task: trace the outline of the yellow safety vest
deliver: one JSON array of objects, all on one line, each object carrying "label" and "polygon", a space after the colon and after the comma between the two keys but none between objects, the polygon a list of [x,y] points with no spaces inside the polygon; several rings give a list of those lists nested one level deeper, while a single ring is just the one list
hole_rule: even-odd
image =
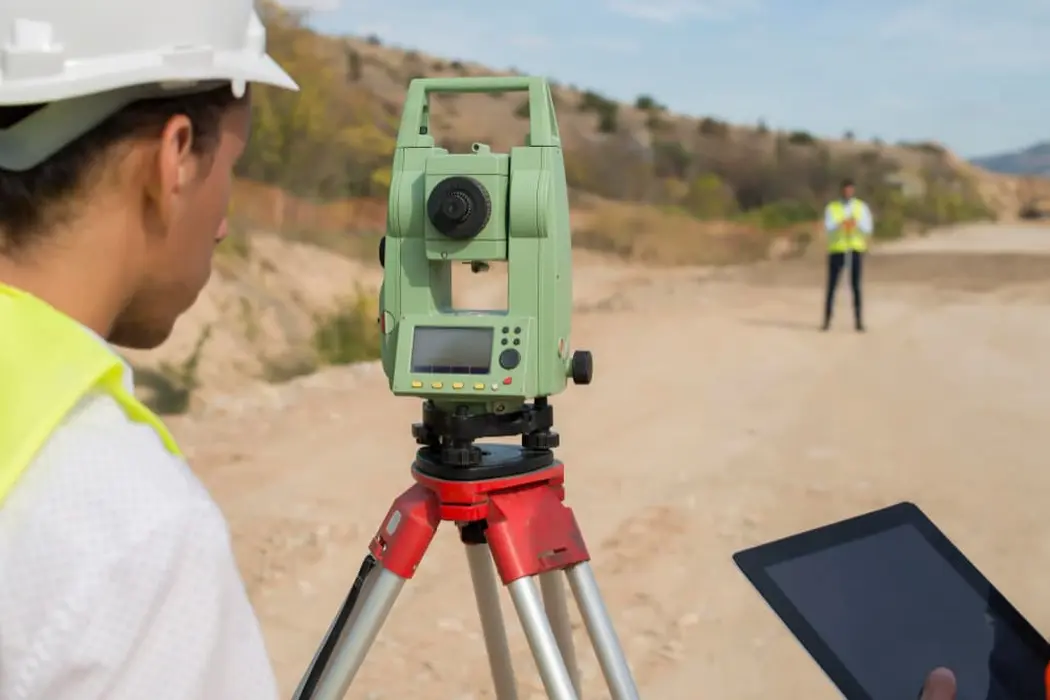
[{"label": "yellow safety vest", "polygon": [[25,292],[0,284],[0,504],[6,498],[49,437],[81,399],[92,390],[101,390],[113,397],[131,420],[145,424],[154,429],[169,452],[180,457],[179,447],[160,419],[127,391],[122,380],[124,365],[117,356],[70,318],[39,299]]},{"label": "yellow safety vest", "polygon": [[[858,229],[854,229],[852,233],[840,230],[829,232],[828,253],[843,253],[850,251],[864,252],[867,248],[867,237]],[[829,204],[831,215],[837,227],[847,218],[847,208],[841,201],[837,200]],[[850,202],[850,213],[855,221],[859,219],[863,211],[861,201],[853,198]]]}]

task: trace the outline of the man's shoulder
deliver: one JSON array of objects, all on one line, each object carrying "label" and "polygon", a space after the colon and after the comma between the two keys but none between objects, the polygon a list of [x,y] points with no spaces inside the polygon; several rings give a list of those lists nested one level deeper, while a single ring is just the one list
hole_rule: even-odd
[{"label": "man's shoulder", "polygon": [[184,461],[169,453],[158,435],[149,426],[131,421],[113,398],[98,392],[84,397],[48,439],[0,509],[0,545],[15,531],[25,535],[26,526],[37,531],[34,538],[66,537],[72,546],[78,538],[97,545],[106,540],[113,551],[161,522],[198,517],[203,513],[217,516],[216,524],[223,520],[209,494]]},{"label": "man's shoulder", "polygon": [[[257,683],[263,691],[250,697],[271,697],[265,656],[236,566],[225,521],[213,500],[182,459],[172,456],[151,428],[131,421],[112,397],[96,394],[85,397],[51,436],[0,509],[0,627],[0,656],[13,668],[27,670],[20,676],[0,679],[0,696],[15,682],[39,689],[40,679],[64,678],[66,698],[80,697],[80,690],[122,683],[120,697],[155,697],[161,685],[173,696],[187,697],[210,684],[218,697],[249,697],[240,690]],[[172,671],[170,654],[177,653],[183,666]],[[259,681],[244,674],[259,672]]]}]

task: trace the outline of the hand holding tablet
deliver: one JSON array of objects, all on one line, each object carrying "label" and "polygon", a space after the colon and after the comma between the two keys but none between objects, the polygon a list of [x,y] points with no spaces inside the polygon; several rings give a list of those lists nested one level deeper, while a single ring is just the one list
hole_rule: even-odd
[{"label": "hand holding tablet", "polygon": [[1050,657],[1050,645],[914,504],[902,503],[739,552],[733,559],[762,596],[848,700],[953,700],[1046,700],[1046,672]]}]

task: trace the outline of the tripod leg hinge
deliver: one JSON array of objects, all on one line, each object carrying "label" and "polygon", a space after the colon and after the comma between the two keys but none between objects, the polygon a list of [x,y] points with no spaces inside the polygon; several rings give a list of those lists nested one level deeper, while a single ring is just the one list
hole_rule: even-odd
[{"label": "tripod leg hinge", "polygon": [[421,484],[415,484],[395,499],[381,526],[369,545],[369,550],[375,559],[387,570],[405,579],[412,578],[433,539],[442,520],[440,502],[437,495]]},{"label": "tripod leg hinge", "polygon": [[496,568],[503,583],[507,585],[518,579],[561,569],[589,560],[590,556],[572,510],[563,504],[560,485],[548,484],[536,484],[525,489],[490,493],[487,517],[488,527],[486,533]]}]

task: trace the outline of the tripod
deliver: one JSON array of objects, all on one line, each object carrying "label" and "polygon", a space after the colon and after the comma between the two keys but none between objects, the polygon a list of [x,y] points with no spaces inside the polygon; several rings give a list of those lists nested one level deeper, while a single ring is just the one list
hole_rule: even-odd
[{"label": "tripod", "polygon": [[[581,691],[562,573],[569,583],[613,700],[637,700],[639,696],[628,664],[600,594],[583,537],[572,511],[563,504],[564,465],[553,456],[560,437],[552,429],[553,413],[545,398],[510,414],[469,415],[442,411],[429,401],[424,403],[422,423],[413,425],[413,435],[421,445],[411,469],[416,483],[395,499],[371,544],[355,581],[294,695],[294,700],[343,700],[406,581],[413,577],[442,521],[455,522],[465,548],[493,682],[498,700],[517,700],[518,692],[499,599],[498,579],[507,587],[548,697],[554,700],[579,700]],[[474,444],[476,437],[522,435],[522,445]]]}]

